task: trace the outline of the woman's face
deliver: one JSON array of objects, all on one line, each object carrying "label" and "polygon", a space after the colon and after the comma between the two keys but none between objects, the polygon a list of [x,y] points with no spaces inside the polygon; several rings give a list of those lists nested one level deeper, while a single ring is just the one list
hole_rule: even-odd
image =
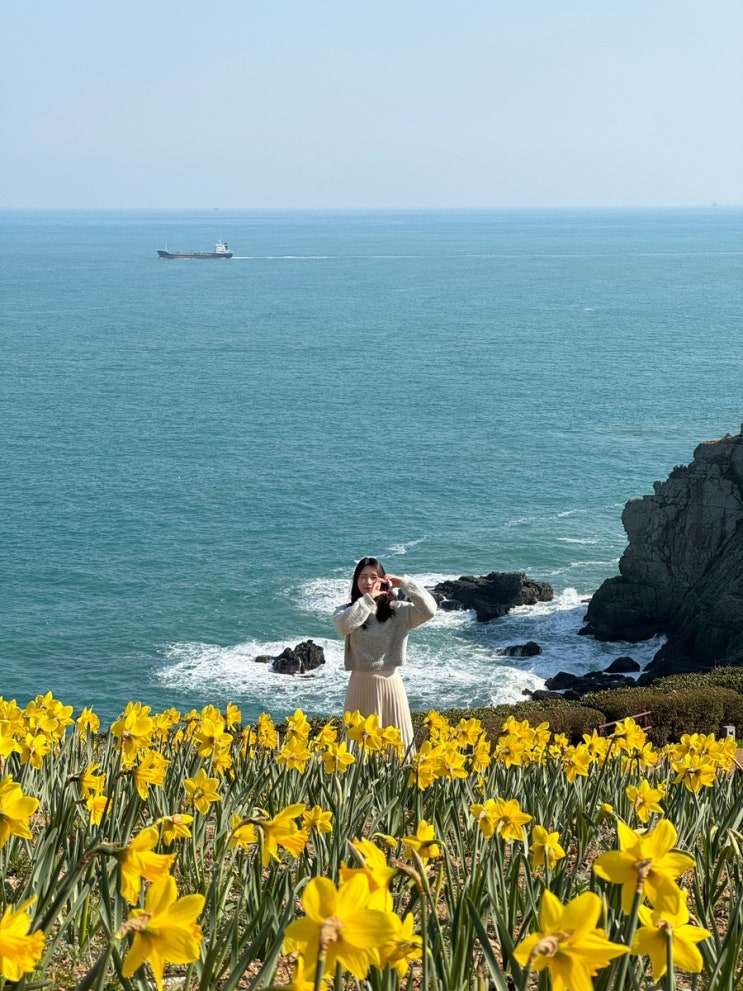
[{"label": "woman's face", "polygon": [[367,565],[360,573],[357,580],[358,589],[363,594],[368,593],[374,595],[381,591],[381,576],[378,569]]}]

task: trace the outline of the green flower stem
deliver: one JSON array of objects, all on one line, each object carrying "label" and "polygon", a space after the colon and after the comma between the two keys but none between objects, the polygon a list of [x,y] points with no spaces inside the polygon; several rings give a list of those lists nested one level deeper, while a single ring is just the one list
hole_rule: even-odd
[{"label": "green flower stem", "polygon": [[[643,901],[643,892],[642,887],[638,887],[634,899],[631,911],[628,920],[627,928],[625,936],[625,943],[628,947],[632,946],[638,921],[639,909]],[[625,991],[627,976],[631,954],[626,952],[619,960],[617,975],[617,979],[614,985],[614,991]]]},{"label": "green flower stem", "polygon": [[673,957],[673,929],[669,927],[666,931],[666,955],[667,967],[664,984],[666,991],[676,991],[675,971]]}]

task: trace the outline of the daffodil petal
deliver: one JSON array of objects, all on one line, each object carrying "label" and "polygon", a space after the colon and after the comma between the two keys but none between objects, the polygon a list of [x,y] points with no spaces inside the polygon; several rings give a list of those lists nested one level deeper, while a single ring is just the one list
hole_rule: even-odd
[{"label": "daffodil petal", "polygon": [[596,928],[601,911],[601,900],[597,894],[590,892],[584,892],[568,904],[564,909],[560,923],[562,929],[573,932],[571,943],[576,942],[589,932]]},{"label": "daffodil petal", "polygon": [[302,900],[303,906],[307,916],[315,922],[321,924],[326,918],[337,915],[337,906],[339,899],[338,893],[332,881],[323,877],[317,877],[310,880],[305,890]]}]

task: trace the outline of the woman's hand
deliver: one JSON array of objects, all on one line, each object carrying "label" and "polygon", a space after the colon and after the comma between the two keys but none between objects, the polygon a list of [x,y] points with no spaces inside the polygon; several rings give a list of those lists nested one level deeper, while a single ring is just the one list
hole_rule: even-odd
[{"label": "woman's hand", "polygon": [[386,576],[386,580],[389,584],[388,588],[396,588],[400,587],[401,581],[401,577],[388,573]]}]

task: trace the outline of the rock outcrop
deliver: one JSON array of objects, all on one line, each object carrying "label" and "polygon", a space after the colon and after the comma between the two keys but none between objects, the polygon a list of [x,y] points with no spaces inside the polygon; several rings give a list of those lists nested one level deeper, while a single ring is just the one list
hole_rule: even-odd
[{"label": "rock outcrop", "polygon": [[485,576],[466,576],[438,583],[431,591],[443,610],[463,609],[475,610],[478,622],[486,622],[504,616],[515,606],[530,605],[545,601],[551,601],[554,595],[552,586],[545,582],[536,581],[519,572],[492,572]]},{"label": "rock outcrop", "polygon": [[322,647],[318,646],[311,639],[297,644],[294,648],[286,647],[278,656],[262,655],[255,658],[256,662],[270,664],[274,673],[292,675],[303,675],[309,673],[325,663],[324,653]]},{"label": "rock outcrop", "polygon": [[743,428],[741,434],[699,444],[689,465],[676,467],[665,482],[654,483],[654,494],[628,502],[621,517],[630,542],[619,563],[620,576],[606,580],[591,599],[586,615],[587,626],[581,631],[606,641],[621,640],[635,642],[663,633],[669,638],[639,680],[642,685],[668,673],[707,669],[720,664],[743,664]]}]

